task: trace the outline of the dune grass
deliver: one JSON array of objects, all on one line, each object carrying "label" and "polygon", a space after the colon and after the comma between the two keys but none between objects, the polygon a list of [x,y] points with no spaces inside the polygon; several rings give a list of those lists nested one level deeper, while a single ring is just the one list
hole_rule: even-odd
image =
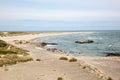
[{"label": "dune grass", "polygon": [[0,67],[2,67],[4,65],[10,65],[15,64],[19,62],[25,62],[33,60],[30,56],[22,56],[22,57],[15,54],[6,54],[8,55],[4,55],[4,56],[0,58]]},{"label": "dune grass", "polygon": [[28,53],[29,51],[22,49],[7,43],[5,41],[1,40],[0,41],[0,55],[3,54],[1,55],[12,54],[19,54],[28,55],[27,51]]},{"label": "dune grass", "polygon": [[10,44],[9,44],[2,40],[0,40],[0,66],[7,65],[16,64],[18,62],[25,62],[33,60],[32,59],[29,55],[28,52],[30,52],[21,48],[19,48]]},{"label": "dune grass", "polygon": [[17,54],[17,52],[15,52],[8,50],[10,51],[0,51],[1,56],[2,55],[11,54]]},{"label": "dune grass", "polygon": [[7,46],[6,42],[2,40],[0,40],[0,47],[4,47]]},{"label": "dune grass", "polygon": [[0,36],[3,36],[1,37],[6,36],[17,36],[21,35],[34,34],[39,34],[41,32],[0,32]]}]

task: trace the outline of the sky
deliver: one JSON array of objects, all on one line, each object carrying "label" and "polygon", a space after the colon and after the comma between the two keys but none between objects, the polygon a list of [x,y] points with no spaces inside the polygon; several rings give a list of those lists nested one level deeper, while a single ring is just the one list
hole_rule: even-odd
[{"label": "sky", "polygon": [[81,30],[120,30],[120,0],[0,0],[0,31],[61,31],[68,30],[66,31]]}]

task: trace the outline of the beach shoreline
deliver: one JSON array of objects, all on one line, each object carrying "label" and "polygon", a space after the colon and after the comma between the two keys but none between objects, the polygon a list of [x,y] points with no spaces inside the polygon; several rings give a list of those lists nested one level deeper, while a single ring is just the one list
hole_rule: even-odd
[{"label": "beach shoreline", "polygon": [[[95,75],[98,75],[100,78],[100,76],[104,76],[109,77],[106,75],[108,75],[114,79],[112,80],[118,80],[120,79],[119,74],[120,76],[120,72],[118,71],[120,68],[117,66],[120,66],[120,64],[117,64],[120,62],[120,58],[118,57],[95,57],[81,56],[77,57],[75,56],[78,60],[82,61],[91,65],[98,69],[100,69],[100,75],[98,71],[98,74]],[[34,52],[35,50],[38,51],[36,50],[46,53],[44,54],[50,53],[52,53],[41,48],[37,49],[39,48],[35,49],[37,48],[35,46],[33,49],[29,47],[29,46],[25,44],[24,46],[24,44],[20,45],[14,43],[13,41],[16,40],[24,40],[28,41],[32,40],[32,41],[36,39],[36,38],[43,37],[52,36],[56,36],[70,34],[84,34],[84,32],[58,32],[60,33],[54,32],[56,33],[43,33],[37,34],[31,35],[33,34],[27,35],[18,36],[14,36],[8,37],[10,36],[6,37],[0,37],[0,39],[1,39],[8,42],[9,43],[17,46],[22,48],[30,50],[30,55],[35,59],[36,59],[39,57],[31,52]],[[53,58],[53,55],[55,59],[61,56],[74,57],[72,54],[72,56],[68,56],[65,54],[61,54],[57,53],[59,54],[54,53],[54,54],[49,54],[50,56],[52,55]],[[40,54],[39,54],[40,56],[44,56],[43,59],[46,59],[50,57],[46,57],[46,55]],[[72,79],[68,78],[66,79],[70,80]],[[79,80],[77,77],[75,80]],[[114,64],[114,67],[111,67],[109,66],[113,66]],[[84,80],[86,79],[82,79],[80,80]],[[90,66],[88,65],[87,65],[88,67]],[[37,53],[39,52],[35,52]],[[94,78],[93,80],[95,80]]]}]

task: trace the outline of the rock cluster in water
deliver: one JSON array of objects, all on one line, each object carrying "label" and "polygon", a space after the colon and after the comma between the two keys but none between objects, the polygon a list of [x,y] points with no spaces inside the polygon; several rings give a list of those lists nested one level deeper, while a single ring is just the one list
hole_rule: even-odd
[{"label": "rock cluster in water", "polygon": [[119,56],[120,58],[120,53],[107,53],[106,57],[107,55],[107,57],[110,56]]},{"label": "rock cluster in water", "polygon": [[55,48],[47,48],[47,51],[56,52],[64,54],[67,53],[61,50],[59,50]]},{"label": "rock cluster in water", "polygon": [[78,40],[80,41],[75,41],[75,43],[83,44],[84,43],[93,43],[95,41],[91,40]]},{"label": "rock cluster in water", "polygon": [[56,43],[45,43],[48,45],[59,45]]}]

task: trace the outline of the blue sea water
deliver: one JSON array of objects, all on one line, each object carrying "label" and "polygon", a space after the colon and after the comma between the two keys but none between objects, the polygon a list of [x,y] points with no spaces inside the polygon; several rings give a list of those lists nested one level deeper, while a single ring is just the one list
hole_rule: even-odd
[{"label": "blue sea water", "polygon": [[[44,47],[46,48],[56,48],[60,50],[62,50],[70,54],[82,55],[87,56],[103,56],[107,55],[104,53],[114,53],[118,52],[119,54],[120,50],[120,31],[118,30],[116,31],[83,31],[86,33],[82,34],[75,34],[56,36],[45,37],[37,39],[38,41],[43,42],[52,43],[56,43],[59,45],[54,45]],[[82,44],[75,43],[75,41],[80,40],[89,40],[87,39],[94,40],[94,43],[90,43]]]}]

